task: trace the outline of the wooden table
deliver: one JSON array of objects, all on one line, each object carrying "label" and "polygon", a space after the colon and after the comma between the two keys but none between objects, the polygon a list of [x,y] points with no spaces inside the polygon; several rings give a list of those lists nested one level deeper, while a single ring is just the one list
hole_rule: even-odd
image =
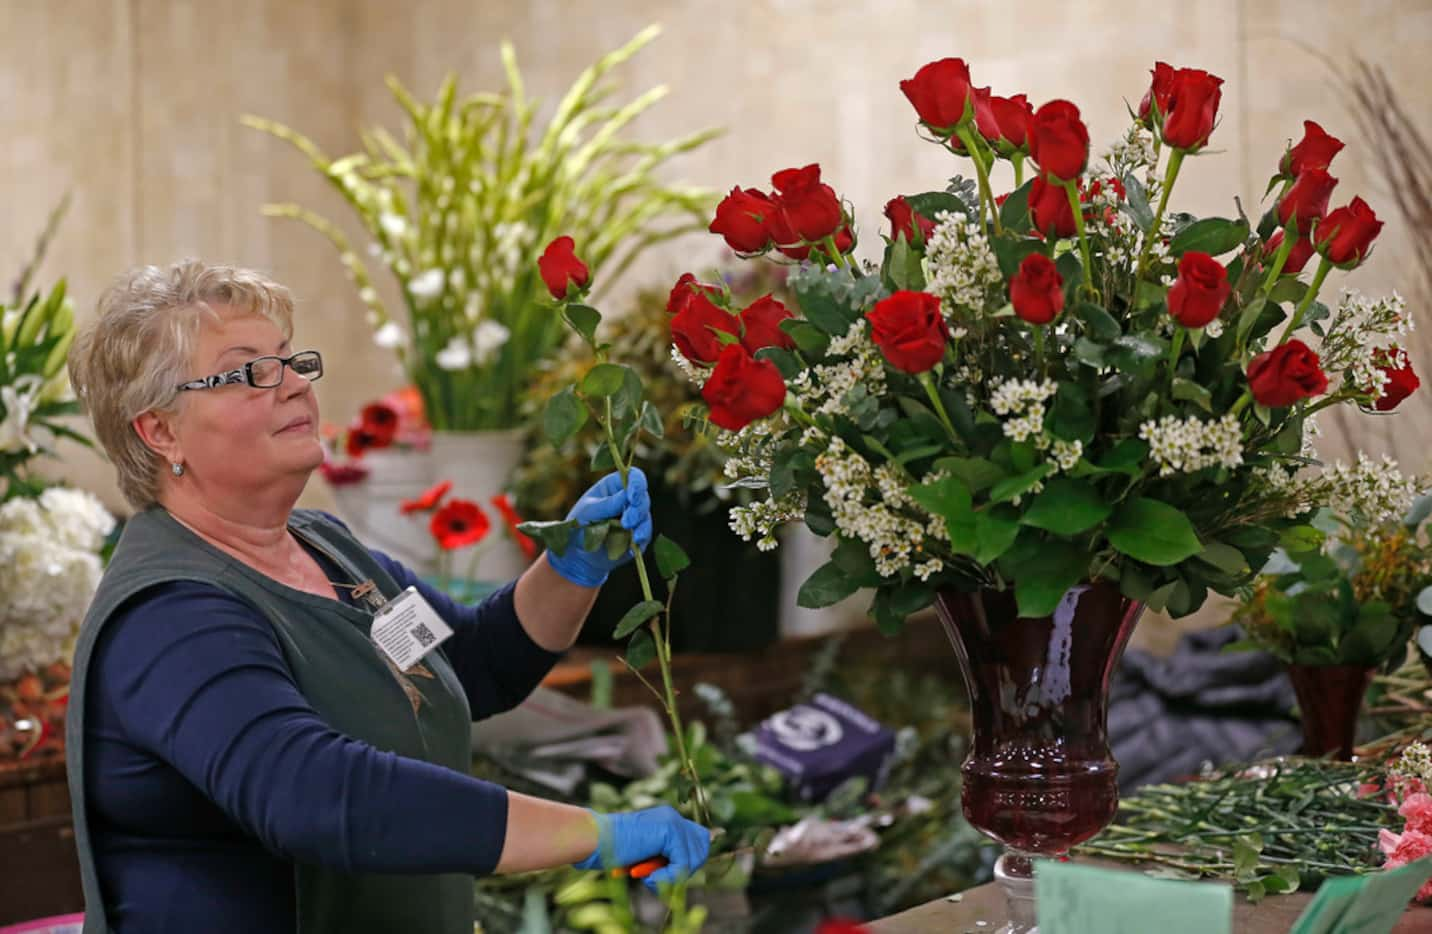
[{"label": "wooden table", "polygon": [[[879,934],[992,934],[1008,919],[1003,893],[994,882],[965,891],[957,903],[942,899],[869,924],[870,930]],[[1251,904],[1240,895],[1235,895],[1232,929],[1235,934],[1286,934],[1313,896],[1309,893],[1298,892],[1290,895],[1269,897],[1256,904]],[[1432,934],[1432,907],[1408,907],[1392,934]]]}]

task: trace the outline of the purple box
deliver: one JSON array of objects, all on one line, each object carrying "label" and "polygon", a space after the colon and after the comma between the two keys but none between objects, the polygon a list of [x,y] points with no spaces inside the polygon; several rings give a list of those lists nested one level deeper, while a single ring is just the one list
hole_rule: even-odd
[{"label": "purple box", "polygon": [[865,776],[872,791],[883,781],[895,746],[895,733],[841,699],[820,693],[809,702],[775,714],[761,723],[755,733],[754,757],[782,772],[803,801],[819,802],[852,776]]}]

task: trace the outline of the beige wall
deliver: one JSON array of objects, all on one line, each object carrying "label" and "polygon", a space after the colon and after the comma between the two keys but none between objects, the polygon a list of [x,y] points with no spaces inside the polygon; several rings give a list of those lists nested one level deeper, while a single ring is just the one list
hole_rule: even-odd
[{"label": "beige wall", "polygon": [[[351,150],[359,123],[398,122],[382,76],[391,71],[424,97],[453,68],[467,89],[496,89],[502,81],[495,47],[503,35],[514,40],[530,92],[552,101],[582,66],[653,21],[667,31],[626,70],[633,90],[667,83],[671,95],[639,122],[636,132],[666,137],[717,124],[729,134],[675,166],[672,176],[707,186],[764,185],[773,169],[819,160],[832,184],[856,206],[872,247],[881,206],[892,194],[935,188],[962,166],[914,137],[911,111],[896,86],[926,60],[960,54],[996,93],[1026,92],[1037,102],[1059,95],[1080,103],[1098,147],[1125,126],[1124,101],[1138,102],[1154,58],[1207,68],[1228,79],[1214,157],[1192,161],[1174,199],[1182,210],[1229,213],[1234,193],[1253,205],[1285,144],[1310,116],[1350,142],[1334,171],[1343,181],[1340,200],[1360,191],[1386,216],[1392,211],[1324,60],[1344,64],[1354,52],[1384,63],[1426,136],[1432,130],[1432,2],[1425,0],[1209,0],[1194,4],[1040,0],[1015,6],[991,2],[772,0],[744,3],[522,0],[255,0],[238,4],[209,0],[0,0],[0,275],[13,274],[53,202],[68,188],[76,200],[42,276],[69,276],[77,301],[87,312],[106,280],[130,264],[197,255],[263,267],[293,287],[302,303],[297,340],[324,350],[332,363],[319,392],[328,418],[342,421],[363,400],[397,383],[391,361],[371,345],[350,287],[327,243],[294,222],[265,220],[257,212],[264,201],[296,200],[342,219],[339,201],[286,146],[237,124],[240,113],[251,112],[292,124],[334,153]],[[1335,426],[1330,453],[1359,442],[1425,468],[1432,394],[1422,393],[1401,418]],[[1370,292],[1413,285],[1403,270],[1410,232],[1393,223],[1371,263],[1346,280]],[[722,257],[715,238],[692,238],[648,259],[635,277],[659,280]],[[104,467],[87,453],[68,450],[65,472],[118,503]],[[1430,325],[1415,353],[1419,369],[1432,374]],[[316,482],[307,502],[328,502]]]}]

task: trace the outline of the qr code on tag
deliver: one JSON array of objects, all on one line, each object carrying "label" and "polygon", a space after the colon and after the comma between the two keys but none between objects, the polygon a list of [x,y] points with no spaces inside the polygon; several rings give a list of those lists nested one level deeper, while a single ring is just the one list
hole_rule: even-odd
[{"label": "qr code on tag", "polygon": [[425,648],[431,646],[436,641],[436,637],[425,623],[418,622],[410,631],[414,638]]}]

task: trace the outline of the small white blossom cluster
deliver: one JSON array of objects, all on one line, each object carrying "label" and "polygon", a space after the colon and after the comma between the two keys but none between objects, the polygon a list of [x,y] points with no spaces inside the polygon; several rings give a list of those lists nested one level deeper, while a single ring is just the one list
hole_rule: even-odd
[{"label": "small white blossom cluster", "polygon": [[995,413],[1003,417],[1013,416],[1002,425],[1005,436],[1017,442],[1033,439],[1036,446],[1042,449],[1048,446],[1049,442],[1043,431],[1043,423],[1046,413],[1045,402],[1057,392],[1057,384],[1051,380],[1046,380],[1041,383],[1030,380],[1009,379],[998,384],[991,395],[990,403]]},{"label": "small white blossom cluster", "polygon": [[[1165,216],[1162,220],[1157,234],[1150,245],[1146,268],[1153,270],[1168,265],[1170,245],[1175,233],[1175,219],[1171,216]],[[1144,234],[1139,230],[1130,246],[1132,254],[1130,264],[1136,261],[1139,253],[1143,248]],[[1166,271],[1161,277],[1162,285],[1171,286],[1175,278],[1172,273]],[[1149,198],[1155,198],[1154,192],[1150,189]],[[1137,226],[1130,228],[1137,231]],[[1170,317],[1166,321],[1173,321]]]},{"label": "small white blossom cluster", "polygon": [[1150,456],[1160,467],[1160,477],[1182,472],[1189,473],[1212,467],[1236,468],[1243,463],[1242,434],[1237,416],[1229,414],[1218,420],[1206,422],[1195,416],[1181,418],[1171,415],[1141,423],[1138,436],[1149,444]]},{"label": "small white blossom cluster", "polygon": [[1082,456],[1083,452],[1082,442],[1078,440],[1068,442],[1061,440],[1055,440],[1052,445],[1051,453],[1057,466],[1060,471],[1067,471],[1072,469],[1078,462]]},{"label": "small white blossom cluster", "polygon": [[703,386],[711,374],[713,368],[692,362],[678,349],[676,345],[672,343],[670,353],[672,362],[679,372],[692,384],[699,386]]},{"label": "small white blossom cluster", "polygon": [[[837,529],[846,536],[866,543],[878,573],[886,577],[893,576],[904,568],[917,564],[923,565],[926,576],[934,572],[921,546],[927,528],[920,522],[901,514],[898,510],[915,507],[904,492],[903,484],[892,484],[891,477],[880,472],[894,469],[887,466],[875,471],[858,453],[849,449],[839,437],[831,439],[829,448],[816,458],[816,466],[825,487],[824,497],[831,510]],[[880,500],[871,503],[872,487]],[[891,499],[886,499],[886,493],[894,493]]]},{"label": "small white blossom cluster", "polygon": [[1402,751],[1398,759],[1389,765],[1389,772],[1396,776],[1406,779],[1415,779],[1432,788],[1432,747],[1419,741],[1410,744]]},{"label": "small white blossom cluster", "polygon": [[788,390],[804,411],[822,414],[836,414],[844,411],[846,395],[857,386],[863,386],[869,395],[882,395],[885,388],[885,369],[883,357],[866,333],[867,323],[862,318],[852,324],[847,334],[832,339],[828,356],[850,355],[849,359],[819,365],[803,370],[787,384]]},{"label": "small white blossom cluster", "polygon": [[779,411],[770,417],[751,422],[734,434],[727,434],[725,443],[728,454],[723,469],[726,478],[733,480],[768,478],[773,465],[775,449],[772,437],[783,433],[789,425],[788,419],[784,412]]},{"label": "small white blossom cluster", "polygon": [[1414,325],[1402,297],[1395,292],[1389,297],[1369,299],[1352,290],[1346,290],[1341,296],[1338,307],[1326,326],[1326,336],[1319,350],[1320,361],[1326,373],[1342,375],[1344,386],[1380,393],[1387,378],[1375,361],[1380,351],[1398,344],[1400,338],[1413,330]]},{"label": "small white blossom cluster", "polygon": [[1418,493],[1417,483],[1401,473],[1395,460],[1385,454],[1378,463],[1359,451],[1356,463],[1352,465],[1339,462],[1324,470],[1317,482],[1321,496],[1315,500],[1326,505],[1339,515],[1347,516],[1359,514],[1374,524],[1400,519],[1408,512]]},{"label": "small white blossom cluster", "polygon": [[936,218],[937,224],[929,239],[924,262],[927,281],[927,291],[940,297],[947,318],[957,309],[965,311],[967,316],[983,313],[996,296],[1002,304],[1003,277],[996,258],[979,224],[963,215],[942,211]]},{"label": "small white blossom cluster", "polygon": [[37,498],[14,498],[0,506],[0,680],[8,680],[66,658],[102,573],[98,552],[115,521],[93,495],[80,491],[50,487]]},{"label": "small white blossom cluster", "polygon": [[778,545],[776,530],[785,523],[800,519],[806,511],[806,499],[804,493],[795,493],[780,500],[770,498],[754,501],[744,506],[733,506],[729,512],[730,529],[747,542],[756,537],[758,549],[762,551],[774,550]]},{"label": "small white blossom cluster", "polygon": [[1133,122],[1123,137],[1111,144],[1103,156],[1105,162],[1114,174],[1121,177],[1140,169],[1150,172],[1157,168],[1157,163],[1152,132],[1141,124]]}]

